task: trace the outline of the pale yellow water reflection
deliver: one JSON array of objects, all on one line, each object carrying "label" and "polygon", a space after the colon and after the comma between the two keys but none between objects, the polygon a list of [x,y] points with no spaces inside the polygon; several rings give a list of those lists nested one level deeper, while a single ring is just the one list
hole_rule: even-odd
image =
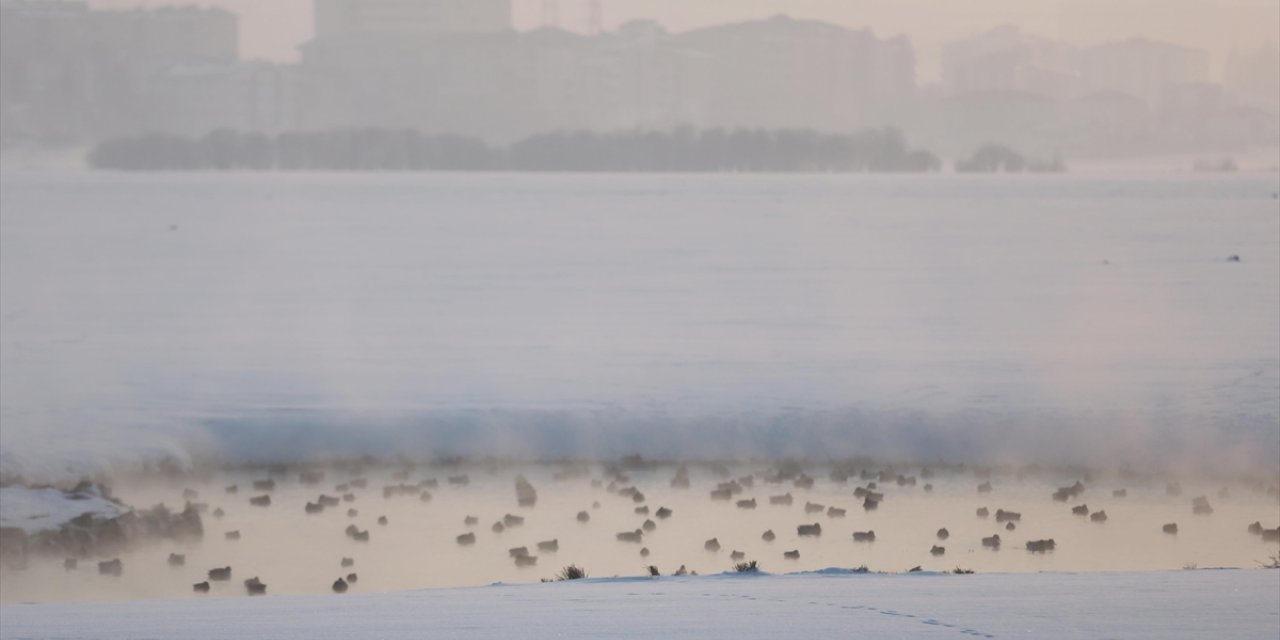
[{"label": "pale yellow water reflection", "polygon": [[[706,467],[691,467],[689,489],[672,488],[673,465],[625,473],[644,496],[644,503],[608,490],[610,480],[599,465],[589,466],[589,474],[556,481],[557,467],[418,466],[405,480],[393,479],[390,468],[363,472],[369,487],[351,490],[357,499],[308,515],[303,506],[357,476],[330,468],[318,484],[302,485],[296,471],[276,474],[271,507],[251,507],[252,480],[268,477],[264,470],[224,472],[202,481],[118,480],[115,495],[138,508],[163,503],[180,509],[186,487],[208,504],[202,541],[147,545],[119,554],[125,568],[118,578],[97,573],[96,558],[82,560],[77,571],[64,570],[61,558],[33,559],[25,570],[3,569],[1,596],[5,602],[66,600],[244,596],[243,580],[257,575],[268,587],[268,595],[330,593],[333,580],[355,571],[359,579],[348,593],[538,581],[573,563],[586,569],[592,577],[644,575],[651,564],[667,575],[682,565],[702,574],[733,570],[732,551],[741,551],[765,571],[778,573],[865,565],[875,571],[971,569],[978,572],[1165,570],[1187,567],[1254,567],[1280,550],[1246,529],[1255,520],[1272,529],[1280,523],[1280,501],[1261,486],[1183,479],[1181,495],[1169,495],[1164,479],[1133,480],[1112,476],[1092,479],[1081,497],[1065,502],[1052,500],[1053,491],[1080,478],[1065,474],[993,475],[989,494],[976,489],[985,479],[968,472],[945,472],[908,487],[885,481],[875,489],[886,494],[878,509],[868,512],[853,491],[867,482],[854,477],[844,484],[828,478],[830,468],[813,464],[805,470],[817,480],[811,488],[764,482],[767,464],[732,467],[730,478],[754,474],[754,484],[728,500],[711,500],[710,493],[723,478]],[[429,502],[414,494],[384,498],[383,486],[438,478]],[[208,569],[232,566],[232,580],[213,583],[210,595],[193,594],[192,584],[205,580]],[[518,507],[514,478],[523,473],[537,490],[536,507]],[[647,518],[657,524],[638,544],[618,541],[615,534],[640,528]],[[518,568],[507,550],[527,545],[537,564]],[[1057,548],[1049,553],[1028,553],[1025,541],[1053,537]],[[998,508],[1022,513],[1012,532],[994,520]],[[1108,514],[1104,523],[1073,514],[1071,507],[1082,504]],[[806,502],[847,510],[845,518],[806,512]],[[495,534],[491,526],[508,514],[523,516],[524,523]],[[1207,495],[1213,514],[1193,515],[1192,498]],[[821,537],[798,537],[797,525],[821,523]],[[369,542],[357,542],[343,532],[351,524],[370,532]],[[984,548],[980,539],[998,533],[1004,541],[999,551]],[[795,501],[789,506],[771,505],[768,497],[790,492]],[[171,552],[186,554],[185,565],[172,568],[166,561]],[[854,542],[853,532],[876,531],[875,542]],[[475,545],[459,546],[457,535],[475,532]],[[556,539],[558,551],[538,551],[536,543]],[[722,544],[719,552],[706,552],[703,542],[714,537]],[[470,484],[450,485],[447,477],[466,473]],[[739,508],[735,501],[756,497],[756,509]],[[1161,532],[1165,523],[1178,523],[1176,536]],[[659,506],[673,510],[669,518],[654,515]],[[777,539],[766,543],[761,534],[771,528]],[[975,512],[985,505],[993,516],[982,519]],[[944,526],[951,535],[943,542],[935,533]],[[799,560],[784,559],[784,552],[799,550]],[[945,546],[945,555],[931,555],[933,545]],[[589,512],[589,522],[578,522],[579,511]],[[339,566],[345,556],[355,560],[352,567]],[[240,531],[238,541],[225,538],[229,531]],[[649,507],[650,515],[636,514],[640,505]],[[240,488],[234,495],[224,491],[232,483]],[[463,524],[468,515],[479,519],[475,525]]]}]

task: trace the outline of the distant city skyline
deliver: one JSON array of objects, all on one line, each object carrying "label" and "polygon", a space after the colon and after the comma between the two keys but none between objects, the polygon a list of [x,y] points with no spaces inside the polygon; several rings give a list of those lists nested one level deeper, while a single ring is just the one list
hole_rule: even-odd
[{"label": "distant city skyline", "polygon": [[[1210,54],[1210,77],[1220,80],[1225,59],[1235,50],[1248,50],[1280,40],[1280,2],[1273,0],[985,0],[960,3],[933,0],[746,0],[689,2],[685,0],[601,0],[600,26],[608,31],[631,20],[655,20],[671,31],[679,31],[735,21],[764,18],[781,13],[797,18],[818,19],[853,28],[871,28],[879,37],[906,35],[918,53],[918,79],[928,84],[940,79],[940,51],[949,41],[967,38],[996,25],[1011,24],[1029,33],[1084,46],[1131,37],[1146,37],[1204,49]],[[313,0],[193,0],[192,5],[224,7],[240,17],[240,48],[241,56],[289,63],[300,58],[298,47],[314,36]],[[556,25],[571,31],[587,32],[591,25],[588,0],[557,0]],[[512,26],[521,31],[544,25],[543,0],[512,0]],[[124,8],[185,4],[180,0],[88,0],[93,8]]]},{"label": "distant city skyline", "polygon": [[[466,136],[501,146],[550,132],[757,128],[846,134],[870,128],[896,127],[929,152],[956,157],[997,142],[1036,158],[1105,156],[1197,150],[1218,152],[1280,142],[1280,48],[1240,44],[1220,60],[1194,43],[1129,30],[1121,19],[1112,20],[1111,38],[1082,45],[1030,25],[999,21],[959,36],[937,40],[934,53],[913,36],[880,27],[856,27],[821,16],[746,15],[722,9],[707,26],[630,19],[615,27],[600,17],[589,35],[558,29],[527,28],[527,0],[306,0],[307,18],[287,17],[287,4],[222,0],[222,4],[147,4],[124,10],[82,0],[2,0],[4,73],[0,75],[0,146],[84,144],[145,131],[200,137],[223,128],[267,135],[364,127]],[[244,45],[255,25],[310,23],[317,34],[303,36],[297,61],[266,60]],[[1064,0],[1066,6],[1061,23],[1094,0]],[[571,26],[571,16],[548,10],[545,22]],[[820,8],[818,0],[799,1],[788,8]],[[974,0],[995,9],[1003,0]]]}]

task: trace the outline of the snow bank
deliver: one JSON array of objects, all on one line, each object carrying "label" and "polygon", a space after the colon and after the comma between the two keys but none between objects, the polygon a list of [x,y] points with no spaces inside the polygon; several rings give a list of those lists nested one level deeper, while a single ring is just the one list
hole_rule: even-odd
[{"label": "snow bank", "polygon": [[2,478],[19,478],[26,484],[66,484],[123,470],[160,469],[189,469],[191,464],[188,448],[199,439],[200,430],[189,417],[168,415],[148,417],[96,408],[65,412],[49,413],[14,411],[0,405],[0,472]]},{"label": "snow bank", "polygon": [[1127,416],[1108,412],[1011,416],[989,411],[933,412],[905,407],[896,409],[743,407],[739,410],[681,410],[670,406],[661,408],[532,409],[486,408],[402,411],[284,410],[210,418],[199,423],[203,433],[192,450],[194,457],[209,456],[218,462],[247,463],[292,462],[356,456],[395,457],[508,457],[527,460],[610,459],[637,454],[650,459],[783,459],[837,460],[855,456],[915,460],[949,459],[981,464],[1034,461],[1049,464],[1091,464],[1104,467],[1179,469],[1185,471],[1222,470],[1275,472],[1274,448],[1258,443],[1259,434],[1207,444],[1200,425],[1166,424],[1160,439],[1133,439],[1113,426],[1126,423]]},{"label": "snow bank", "polygon": [[101,495],[95,486],[87,490],[68,493],[54,488],[32,488],[20,486],[0,487],[0,527],[12,527],[21,529],[28,534],[57,529],[75,518],[85,514],[92,514],[95,518],[109,519],[125,513],[129,508],[108,499]]},{"label": "snow bank", "polygon": [[928,575],[855,575],[719,576],[649,579],[585,580],[563,583],[334,596],[196,599],[110,603],[0,606],[0,636],[15,640],[27,638],[105,639],[150,637],[217,638],[512,638],[691,637],[741,640],[807,637],[981,637],[1164,639],[1177,638],[1275,638],[1280,632],[1280,572],[1258,570],[1133,573]]}]

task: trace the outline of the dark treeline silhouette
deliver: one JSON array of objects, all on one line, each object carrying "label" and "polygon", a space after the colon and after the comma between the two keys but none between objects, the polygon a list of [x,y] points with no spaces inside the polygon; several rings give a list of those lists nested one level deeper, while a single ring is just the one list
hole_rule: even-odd
[{"label": "dark treeline silhouette", "polygon": [[940,160],[930,152],[908,149],[904,136],[898,130],[886,128],[861,131],[850,135],[820,133],[808,130],[783,130],[713,129],[697,132],[690,129],[677,129],[671,132],[628,132],[604,134],[585,132],[558,132],[531,136],[512,145],[507,152],[507,167],[516,170],[607,171],[717,171],[740,172],[855,172],[930,171],[940,169]]},{"label": "dark treeline silhouette", "polygon": [[852,134],[829,134],[806,130],[712,129],[700,131],[682,127],[668,132],[632,131],[611,133],[555,132],[531,136],[505,147],[489,145],[478,139],[455,135],[428,135],[412,130],[367,128],[314,132],[287,132],[275,136],[218,129],[198,139],[155,133],[109,139],[93,147],[87,158],[93,168],[121,170],[310,170],[488,171],[697,172],[915,172],[939,170],[941,162],[932,152],[909,149],[902,133],[893,128],[871,129]]},{"label": "dark treeline silhouette", "polygon": [[1059,155],[1048,161],[1029,158],[1006,146],[995,144],[985,144],[966,159],[960,159],[955,162],[955,170],[960,173],[1033,172],[1066,172],[1066,165]]}]

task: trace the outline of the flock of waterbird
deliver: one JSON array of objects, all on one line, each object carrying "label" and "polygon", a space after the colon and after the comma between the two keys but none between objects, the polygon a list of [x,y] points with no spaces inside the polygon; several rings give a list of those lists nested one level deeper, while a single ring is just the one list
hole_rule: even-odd
[{"label": "flock of waterbird", "polygon": [[[676,513],[664,505],[652,510],[642,489],[632,482],[625,465],[605,464],[602,476],[590,478],[591,486],[633,503],[634,516],[641,522],[635,529],[614,533],[616,542],[639,546],[639,556],[646,558],[651,554],[644,540]],[[907,475],[891,468],[876,470],[845,465],[832,468],[830,481],[843,484],[855,479],[860,482],[853,492],[865,511],[877,510],[886,499],[886,488],[923,486],[923,491],[932,493],[935,470],[923,466],[917,475]],[[730,501],[739,509],[752,510],[760,505],[756,497],[739,497],[759,482],[803,490],[812,488],[815,480],[797,465],[781,465],[767,471],[718,481],[708,494],[711,501]],[[392,483],[381,487],[382,499],[409,497],[428,504],[442,485],[435,476],[408,483],[415,466],[407,465],[391,473]],[[357,502],[368,490],[370,481],[359,475],[333,486],[334,495],[323,494],[301,506],[304,514],[317,514]],[[561,548],[558,538],[535,542],[533,551],[526,545],[509,548],[506,553],[516,567],[537,567],[539,556],[532,553],[555,553]],[[986,505],[975,509],[976,518],[991,519],[1009,535],[1022,521],[1022,513],[999,508],[993,513]],[[278,479],[274,477],[251,481],[254,494],[247,501],[252,507],[271,508]],[[343,557],[337,562],[344,571],[331,583],[333,593],[346,593],[359,579],[352,557]],[[535,508],[539,493],[525,476],[517,475],[514,480],[517,507]],[[456,544],[464,547],[476,545],[482,524],[479,516],[467,515],[460,524],[466,530],[455,537]],[[212,582],[228,582],[232,576],[232,566],[209,568],[206,579],[191,586],[195,593],[210,593]],[[805,500],[802,512],[807,516],[824,515],[829,519],[845,518],[848,510]],[[1050,497],[1055,502],[1071,503],[1081,498],[1087,486],[1079,481],[1055,490]],[[488,528],[493,535],[525,524],[525,516],[507,513],[495,518]],[[1266,528],[1259,520],[1247,525],[1248,532],[1267,542],[1280,542],[1280,527]],[[1092,511],[1085,502],[1070,507],[1072,514],[1100,524],[1108,521],[1106,510]],[[1024,540],[1023,547],[1032,554],[1053,552],[1058,543],[1052,538]],[[938,542],[927,551],[934,558],[946,555],[950,531],[944,526],[934,533]],[[669,482],[672,489],[691,489],[688,465],[680,464]],[[1213,507],[1207,495],[1192,497],[1190,513],[1199,517],[1213,514]],[[308,468],[297,473],[297,481],[303,485],[317,485],[324,482],[325,472]],[[821,522],[796,523],[797,537],[819,537],[824,534]],[[773,507],[792,507],[797,500],[789,490],[768,496],[767,504]],[[555,473],[556,481],[590,475],[587,465],[573,465]],[[199,498],[197,490],[185,489],[182,498],[218,519],[225,515],[221,507],[209,512],[206,503],[191,502]],[[368,543],[372,539],[369,531],[351,523],[343,531],[353,542]],[[97,563],[99,573],[120,577],[124,568],[119,558]],[[256,576],[242,581],[247,595],[266,595],[268,586]],[[877,538],[875,530],[853,531],[852,542],[873,544]],[[983,548],[998,550],[1005,543],[999,532],[980,539]],[[460,487],[470,484],[469,474],[447,475],[447,486]],[[719,553],[723,546],[715,536],[702,543],[704,552]],[[711,463],[710,470],[722,478],[733,476],[726,465]],[[1162,535],[1178,535],[1178,522],[1168,522],[1161,526]],[[167,561],[170,566],[184,566],[186,556],[171,552]],[[1165,488],[1166,495],[1177,497],[1183,491],[1177,482],[1168,482]],[[579,523],[591,522],[591,511],[583,508],[572,517]],[[980,497],[993,491],[992,481],[982,481],[975,489]],[[773,529],[767,529],[759,536],[766,544],[778,539]],[[788,560],[800,559],[800,549],[783,550],[781,556]],[[746,560],[745,552],[731,549],[729,557],[734,562]],[[239,530],[224,531],[226,540],[239,540]],[[1126,498],[1127,489],[1112,489],[1112,498]],[[228,497],[240,493],[238,484],[225,487]],[[73,557],[64,561],[66,570],[74,570],[78,564]],[[357,519],[360,511],[348,505],[346,516]],[[1259,486],[1273,497],[1278,495],[1276,486]],[[382,526],[390,525],[385,514],[375,521]],[[682,564],[672,575],[690,574]],[[649,567],[651,575],[660,575],[656,567]],[[1218,497],[1229,497],[1225,487]]]}]

